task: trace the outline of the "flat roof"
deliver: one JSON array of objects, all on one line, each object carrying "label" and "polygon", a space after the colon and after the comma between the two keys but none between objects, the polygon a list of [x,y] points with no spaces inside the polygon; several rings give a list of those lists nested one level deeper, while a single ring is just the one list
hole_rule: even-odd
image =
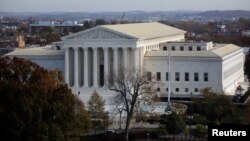
[{"label": "flat roof", "polygon": [[[170,54],[170,56],[177,57],[220,57],[214,53],[210,51],[171,51]],[[145,57],[167,57],[169,54],[169,52],[167,51],[147,51],[145,55]]]},{"label": "flat roof", "polygon": [[212,52],[221,57],[223,57],[227,55],[240,49],[242,49],[241,47],[231,44],[219,44],[213,48],[212,51]]},{"label": "flat roof", "polygon": [[[216,44],[213,49],[205,51],[170,51],[170,56],[177,57],[219,57],[221,58],[236,51],[241,49],[241,47],[231,44]],[[147,51],[145,55],[145,57],[165,57],[169,55],[169,52],[167,51]]]},{"label": "flat roof", "polygon": [[186,33],[186,31],[173,27],[161,23],[155,22],[150,22],[148,23],[138,23],[126,24],[108,25],[104,25],[100,26],[111,30],[112,30],[140,39],[155,38],[160,37],[177,35]]},{"label": "flat roof", "polygon": [[64,50],[57,50],[51,49],[47,47],[36,47],[34,48],[30,48],[20,49],[16,49],[13,51],[7,54],[4,55],[6,56],[64,56]]},{"label": "flat roof", "polygon": [[78,32],[61,38],[66,39],[71,39],[80,35],[85,33],[94,31],[95,30],[101,29],[118,34],[122,36],[127,37],[131,39],[143,40],[159,38],[173,36],[179,35],[183,35],[187,32],[186,31],[169,26],[161,23],[155,22],[151,22],[147,23],[132,23],[126,24],[106,25],[100,25],[96,27]]}]

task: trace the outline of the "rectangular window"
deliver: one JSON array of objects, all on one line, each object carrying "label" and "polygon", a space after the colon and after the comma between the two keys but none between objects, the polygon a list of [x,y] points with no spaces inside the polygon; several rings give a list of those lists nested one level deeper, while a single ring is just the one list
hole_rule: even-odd
[{"label": "rectangular window", "polygon": [[150,81],[151,81],[151,72],[147,72],[147,80]]},{"label": "rectangular window", "polygon": [[160,88],[157,88],[158,93],[160,90]]},{"label": "rectangular window", "polygon": [[189,73],[187,72],[185,72],[185,81],[189,81]]},{"label": "rectangular window", "polygon": [[166,88],[166,92],[168,92],[168,88]]},{"label": "rectangular window", "polygon": [[61,76],[62,72],[62,71],[58,71],[58,72]]},{"label": "rectangular window", "polygon": [[167,71],[166,73],[166,81],[168,81],[169,80],[168,73]]},{"label": "rectangular window", "polygon": [[176,88],[176,92],[179,92],[179,88]]},{"label": "rectangular window", "polygon": [[197,72],[195,73],[194,74],[194,81],[199,81],[199,76]]},{"label": "rectangular window", "polygon": [[198,88],[195,88],[194,91],[197,92],[198,92]]},{"label": "rectangular window", "polygon": [[192,51],[192,46],[189,46],[189,51]]},{"label": "rectangular window", "polygon": [[175,46],[172,46],[171,49],[173,51],[175,51]]},{"label": "rectangular window", "polygon": [[180,76],[179,72],[176,72],[175,75],[175,79],[176,81],[180,81]]},{"label": "rectangular window", "polygon": [[181,45],[180,50],[183,51],[184,49],[183,45],[182,47]]},{"label": "rectangular window", "polygon": [[161,73],[159,72],[157,72],[157,81],[160,81],[161,79]]},{"label": "rectangular window", "polygon": [[204,73],[204,81],[207,82],[208,80],[208,73]]},{"label": "rectangular window", "polygon": [[199,45],[197,48],[197,51],[201,51],[201,47]]},{"label": "rectangular window", "polygon": [[188,92],[189,91],[188,88],[185,88],[185,92]]},{"label": "rectangular window", "polygon": [[167,51],[167,46],[164,46],[163,49],[165,51]]}]

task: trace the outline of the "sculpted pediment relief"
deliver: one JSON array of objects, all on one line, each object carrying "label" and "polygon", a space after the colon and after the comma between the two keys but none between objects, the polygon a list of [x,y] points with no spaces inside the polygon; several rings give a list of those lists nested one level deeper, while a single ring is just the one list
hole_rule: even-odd
[{"label": "sculpted pediment relief", "polygon": [[98,29],[94,29],[86,31],[85,31],[78,33],[74,34],[70,37],[66,38],[69,39],[132,39],[131,37],[124,35],[114,32],[106,30],[101,28],[96,28]]}]

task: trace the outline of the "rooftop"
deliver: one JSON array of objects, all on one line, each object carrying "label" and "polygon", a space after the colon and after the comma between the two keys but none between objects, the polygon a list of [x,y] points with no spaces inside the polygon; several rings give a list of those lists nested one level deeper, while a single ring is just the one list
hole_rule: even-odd
[{"label": "rooftop", "polygon": [[[171,51],[170,56],[177,57],[218,57],[217,55],[210,51]],[[147,51],[145,55],[145,57],[164,57],[168,56],[168,51]]]},{"label": "rooftop", "polygon": [[212,52],[221,57],[223,57],[231,53],[236,51],[237,50],[241,49],[240,47],[232,44],[217,44],[219,45],[215,46],[213,50],[212,51]]},{"label": "rooftop", "polygon": [[108,25],[103,25],[102,27],[122,33],[140,39],[152,38],[168,36],[177,35],[186,33],[186,31],[175,28],[167,25],[156,22],[152,22],[148,23],[140,23],[126,24]]},{"label": "rooftop", "polygon": [[31,48],[19,49],[15,49],[14,51],[7,54],[4,56],[64,56],[64,50],[57,50],[51,49],[47,47],[34,47],[36,48]]},{"label": "rooftop", "polygon": [[81,35],[90,31],[92,31],[100,29],[100,28],[120,35],[129,37],[129,38],[142,40],[159,38],[164,37],[179,35],[182,35],[186,33],[186,31],[181,30],[167,25],[156,22],[150,22],[148,23],[134,23],[126,24],[106,25],[102,25],[89,29],[67,36],[63,37],[65,39],[72,39],[72,37]]},{"label": "rooftop", "polygon": [[[179,57],[223,57],[229,54],[241,49],[241,48],[235,45],[231,44],[216,44],[216,45],[212,50],[204,51],[172,51],[170,52],[170,56]],[[168,56],[169,51],[147,51],[145,55],[145,57],[164,57]]]}]

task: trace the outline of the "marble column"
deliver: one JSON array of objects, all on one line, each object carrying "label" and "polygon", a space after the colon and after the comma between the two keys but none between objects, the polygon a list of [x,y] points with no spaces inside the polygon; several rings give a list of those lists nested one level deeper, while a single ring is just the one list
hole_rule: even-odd
[{"label": "marble column", "polygon": [[123,69],[126,71],[128,71],[128,48],[121,48],[123,49],[123,53],[124,57],[123,59],[124,63]]},{"label": "marble column", "polygon": [[69,48],[65,48],[65,81],[69,86]]},{"label": "marble column", "polygon": [[138,49],[137,48],[133,48],[133,54],[134,66],[134,70],[137,71],[138,71],[139,67],[139,62],[138,58],[139,60],[138,53]]},{"label": "marble column", "polygon": [[74,85],[75,87],[79,87],[79,78],[78,80],[79,76],[79,67],[78,60],[79,56],[78,58],[79,53],[78,52],[78,48],[74,48]]},{"label": "marble column", "polygon": [[108,48],[103,48],[104,50],[104,85],[107,80],[110,74],[109,73],[109,54],[108,50],[109,52]]},{"label": "marble column", "polygon": [[113,63],[114,70],[114,74],[117,75],[119,70],[118,69],[118,48],[113,48],[114,57],[113,60],[114,65]]},{"label": "marble column", "polygon": [[94,82],[93,86],[95,87],[99,87],[99,80],[98,82],[99,74],[99,70],[98,72],[99,68],[99,61],[98,48],[93,48],[93,74]]},{"label": "marble column", "polygon": [[88,48],[84,48],[84,85],[85,87],[89,87],[89,77],[88,70],[89,66],[88,59],[89,54],[88,53]]}]

